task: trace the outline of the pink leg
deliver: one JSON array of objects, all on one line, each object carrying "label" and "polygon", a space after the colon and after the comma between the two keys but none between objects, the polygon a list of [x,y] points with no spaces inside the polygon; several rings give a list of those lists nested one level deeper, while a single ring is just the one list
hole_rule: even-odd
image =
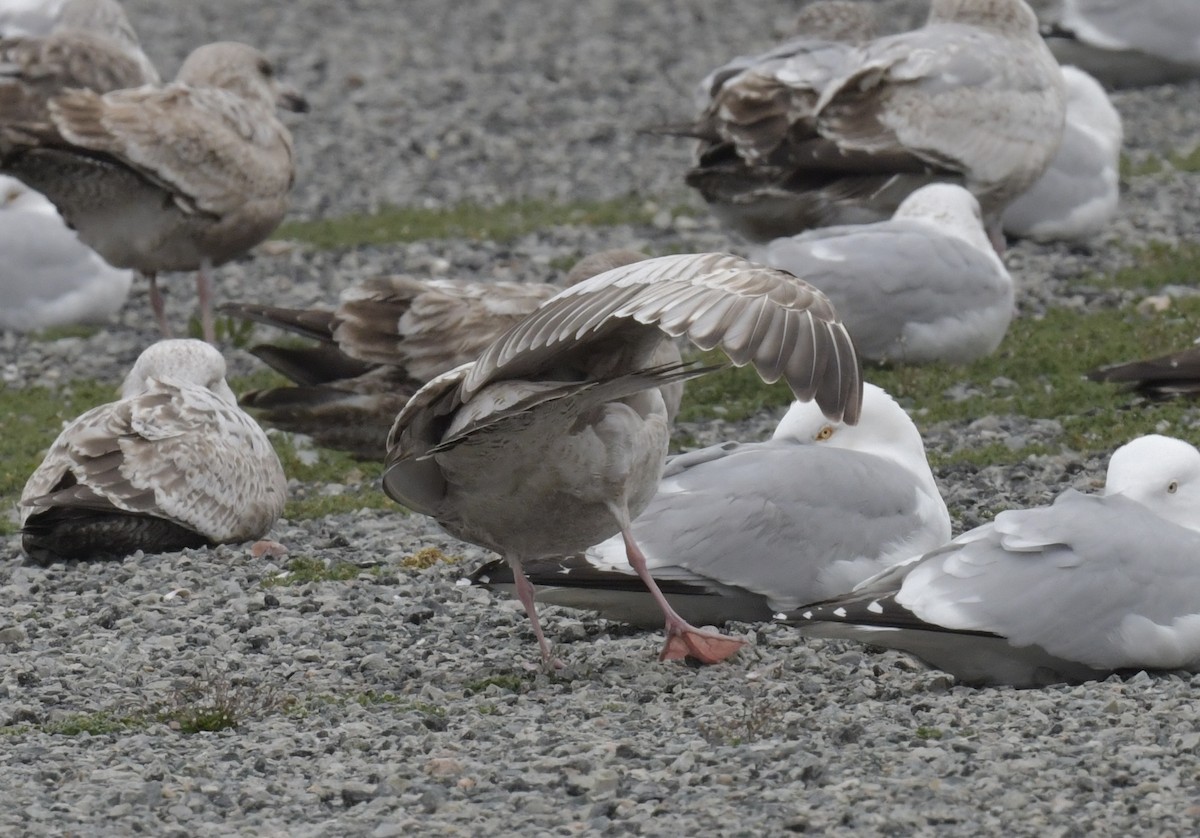
[{"label": "pink leg", "polygon": [[208,272],[210,267],[205,262],[196,273],[196,283],[202,333],[202,337],[206,342],[215,345],[216,340],[212,306],[213,287],[211,278]]},{"label": "pink leg", "polygon": [[667,638],[659,660],[676,660],[692,657],[706,664],[713,664],[731,657],[746,644],[744,640],[715,633],[702,631],[692,626],[675,612],[648,571],[645,556],[632,538],[629,527],[622,526],[622,534],[626,548],[628,561],[657,602],[665,617]]},{"label": "pink leg", "polygon": [[153,312],[163,337],[168,339],[173,335],[166,318],[165,311],[165,304],[157,283],[157,276],[154,272],[146,274],[150,284],[150,300]]},{"label": "pink leg", "polygon": [[561,668],[563,664],[552,655],[550,646],[544,636],[536,610],[534,598],[534,588],[527,578],[519,561],[515,557],[509,556],[506,559],[513,571],[516,591],[518,597],[531,621],[534,632],[538,641],[544,666],[551,669]]}]

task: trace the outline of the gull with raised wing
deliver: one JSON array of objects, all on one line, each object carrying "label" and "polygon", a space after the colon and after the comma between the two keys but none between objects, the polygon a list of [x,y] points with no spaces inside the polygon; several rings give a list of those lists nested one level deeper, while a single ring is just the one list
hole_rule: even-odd
[{"label": "gull with raised wing", "polygon": [[140,550],[155,553],[263,538],[281,514],[286,500],[286,479],[278,457],[262,429],[240,409],[225,380],[226,363],[216,348],[197,340],[163,340],[143,351],[122,385],[120,400],[90,409],[65,427],[24,487],[20,501],[23,550],[35,561],[46,563],[60,560],[118,558]]},{"label": "gull with raised wing", "polygon": [[968,683],[1033,686],[1106,677],[1113,672],[1148,669],[1200,669],[1200,450],[1177,439],[1152,434],[1132,441],[1112,454],[1103,495],[1087,495],[1068,489],[1049,506],[1001,512],[992,523],[971,530],[941,548],[879,574],[844,596],[802,608],[787,617],[814,636],[843,637],[906,651]]},{"label": "gull with raised wing", "polygon": [[966,363],[988,355],[1000,345],[1015,311],[1013,280],[985,234],[979,202],[966,190],[953,184],[930,184],[907,196],[890,220],[869,224],[823,228],[779,239],[751,252],[753,259],[802,276],[820,277],[821,289],[830,298],[854,340],[860,358],[884,362],[922,363],[935,362]]},{"label": "gull with raised wing", "polygon": [[891,215],[906,195],[932,181],[960,182],[980,200],[990,239],[1002,250],[1001,216],[1005,207],[1037,180],[1049,163],[1061,139],[1066,101],[1059,66],[1039,36],[1037,18],[1023,0],[933,0],[925,27],[880,38],[849,51],[839,71],[821,86],[818,100],[771,133],[782,139],[766,153],[749,153],[729,131],[702,152],[699,164],[687,177],[725,221],[753,241],[765,241],[815,226],[883,220]]},{"label": "gull with raised wing", "polygon": [[744,644],[741,640],[694,628],[676,613],[655,586],[630,524],[655,496],[671,432],[660,387],[708,371],[686,363],[654,364],[662,343],[678,335],[705,349],[720,348],[735,365],[751,364],[767,382],[784,378],[798,399],[815,401],[830,418],[854,424],[860,415],[862,387],[852,343],[827,299],[814,287],[792,275],[722,253],[658,257],[611,270],[562,291],[487,347],[477,360],[438,377],[417,392],[398,416],[389,438],[383,488],[397,502],[436,519],[452,536],[498,551],[514,569],[517,593],[532,622],[545,664],[553,659],[537,618],[533,589],[521,569],[525,560],[576,552],[620,532],[629,562],[661,608],[668,629],[663,659],[691,657],[711,664],[731,656]]},{"label": "gull with raised wing", "polygon": [[[368,279],[346,289],[334,309],[288,309],[244,303],[223,304],[219,311],[272,326],[318,341],[315,346],[297,347],[285,344],[258,344],[249,351],[297,385],[245,392],[239,400],[269,425],[310,436],[320,445],[345,450],[359,457],[377,460],[386,453],[386,439],[397,414],[416,390],[434,377],[476,358],[493,340],[564,288],[604,271],[647,258],[643,253],[627,250],[607,250],[584,257],[568,273],[563,284],[418,278],[401,274]],[[673,392],[668,405],[674,415],[681,393]]]},{"label": "gull with raised wing", "polygon": [[[632,536],[646,556],[647,569],[677,613],[695,625],[769,620],[778,612],[842,593],[880,570],[945,543],[951,536],[950,518],[931,472],[919,432],[904,410],[881,388],[865,383],[860,422],[854,426],[827,418],[814,402],[793,402],[768,441],[748,443],[726,442],[670,458],[654,498],[632,524]],[[662,623],[662,612],[626,560],[623,540],[619,534],[577,555],[527,560],[523,566],[540,602],[596,611],[608,618],[647,627]],[[472,582],[501,589],[513,586],[514,570],[502,561],[492,561],[471,575]]]},{"label": "gull with raised wing", "polygon": [[132,268],[149,277],[152,307],[162,333],[170,334],[156,278],[160,271],[195,271],[204,339],[214,341],[210,268],[240,256],[271,233],[285,215],[295,174],[291,135],[275,114],[276,105],[302,110],[304,100],[276,80],[271,62],[257,50],[241,43],[223,42],[200,47],[187,58],[173,83],[160,87],[143,87],[100,94],[85,90],[70,90],[50,99],[48,123],[0,124],[0,168],[47,195],[83,240],[114,266]]}]

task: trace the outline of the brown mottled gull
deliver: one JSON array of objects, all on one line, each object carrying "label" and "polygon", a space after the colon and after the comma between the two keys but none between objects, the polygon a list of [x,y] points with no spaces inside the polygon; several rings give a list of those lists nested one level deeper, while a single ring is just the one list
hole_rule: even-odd
[{"label": "brown mottled gull", "polygon": [[145,87],[100,94],[84,90],[70,90],[50,100],[48,123],[0,124],[0,167],[47,195],[83,240],[114,266],[133,268],[150,277],[152,305],[161,330],[170,333],[156,281],[158,271],[195,271],[204,337],[213,341],[210,268],[238,257],[270,234],[285,214],[294,177],[291,135],[275,114],[276,104],[302,109],[303,100],[276,81],[271,64],[258,50],[242,44],[225,42],[200,47],[187,58],[174,83],[159,88]]},{"label": "brown mottled gull", "polygon": [[553,660],[537,619],[532,587],[520,568],[524,560],[579,551],[620,531],[629,561],[662,609],[668,630],[663,659],[693,657],[712,664],[738,651],[741,640],[693,628],[670,607],[647,570],[645,557],[631,535],[630,522],[655,496],[670,437],[667,410],[659,387],[708,371],[686,364],[653,365],[656,351],[671,336],[685,337],[705,350],[720,347],[736,365],[752,364],[766,381],[785,379],[799,400],[815,400],[829,417],[856,422],[863,390],[852,343],[826,298],[816,288],[789,274],[722,253],[659,257],[608,271],[562,291],[484,350],[479,359],[438,377],[417,392],[398,416],[390,435],[384,489],[396,501],[434,518],[454,536],[499,552],[513,566],[518,595],[532,622],[545,663]]},{"label": "brown mottled gull", "polygon": [[217,349],[196,340],[164,340],[146,348],[123,383],[119,400],[89,410],[64,428],[24,487],[20,503],[24,550],[37,562],[118,557],[140,550],[150,553],[257,539],[265,535],[282,512],[286,498],[286,479],[276,454],[262,429],[240,409],[224,378],[226,364]]},{"label": "brown mottled gull", "polygon": [[1086,375],[1089,380],[1125,384],[1140,395],[1153,399],[1166,399],[1178,396],[1194,397],[1200,394],[1200,346],[1186,349],[1151,358],[1110,365],[1089,371]]},{"label": "brown mottled gull", "polygon": [[764,134],[782,138],[778,145],[758,142],[756,154],[744,151],[748,143],[729,132],[703,150],[699,164],[687,177],[728,224],[756,241],[797,233],[807,227],[881,220],[891,215],[906,194],[935,179],[963,184],[979,199],[991,239],[1001,248],[1000,218],[1005,206],[1038,178],[1053,156],[1061,138],[1065,108],[1063,82],[1058,65],[1039,36],[1036,17],[1023,0],[934,0],[925,27],[872,41],[839,56],[842,65],[820,87],[820,97],[809,105],[813,84],[803,77],[796,85],[803,107]]},{"label": "brown mottled gull", "polygon": [[[386,451],[386,438],[396,415],[415,391],[434,377],[476,358],[489,343],[562,289],[552,284],[437,279],[427,280],[399,275],[368,279],[345,290],[335,309],[286,309],[242,303],[223,304],[219,310],[319,341],[313,348],[268,344],[252,347],[251,352],[297,385],[248,392],[241,397],[242,406],[254,409],[264,422],[288,431],[307,434],[323,446],[345,450],[362,458],[379,459]],[[564,283],[569,286],[600,272],[646,258],[644,254],[626,250],[609,250],[584,257],[569,273]],[[668,405],[677,410],[680,392],[673,393]]]}]

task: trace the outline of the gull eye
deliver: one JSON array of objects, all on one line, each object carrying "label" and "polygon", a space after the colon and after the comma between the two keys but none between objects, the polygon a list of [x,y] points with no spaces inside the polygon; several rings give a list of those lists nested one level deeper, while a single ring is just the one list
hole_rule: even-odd
[{"label": "gull eye", "polygon": [[820,441],[825,441],[832,437],[834,433],[834,428],[829,425],[824,425],[821,429],[815,436],[815,440]]},{"label": "gull eye", "polygon": [[1167,491],[1170,495],[1176,493],[1179,487],[1179,481],[1173,481],[1167,486]]},{"label": "gull eye", "polygon": [[274,73],[274,69],[270,62],[264,59],[258,62],[257,69],[262,76],[269,79],[273,77]]}]

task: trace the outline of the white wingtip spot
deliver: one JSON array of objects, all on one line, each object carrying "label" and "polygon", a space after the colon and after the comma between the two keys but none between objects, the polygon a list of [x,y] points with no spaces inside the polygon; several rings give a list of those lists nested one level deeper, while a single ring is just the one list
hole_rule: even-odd
[{"label": "white wingtip spot", "polygon": [[867,605],[867,609],[869,612],[877,614],[882,614],[884,610],[881,604],[877,601],[873,601]]},{"label": "white wingtip spot", "polygon": [[837,617],[841,618],[845,618],[847,615],[846,609],[843,607],[839,607],[834,609],[832,613]]}]

